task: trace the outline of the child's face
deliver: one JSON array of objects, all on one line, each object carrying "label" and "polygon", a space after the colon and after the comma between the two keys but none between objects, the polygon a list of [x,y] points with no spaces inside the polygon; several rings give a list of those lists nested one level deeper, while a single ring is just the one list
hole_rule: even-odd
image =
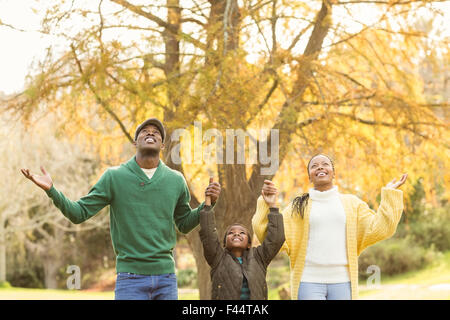
[{"label": "child's face", "polygon": [[250,247],[248,234],[246,229],[241,226],[237,225],[233,226],[231,226],[228,230],[226,236],[226,248],[230,250],[235,249],[240,249],[244,250]]}]

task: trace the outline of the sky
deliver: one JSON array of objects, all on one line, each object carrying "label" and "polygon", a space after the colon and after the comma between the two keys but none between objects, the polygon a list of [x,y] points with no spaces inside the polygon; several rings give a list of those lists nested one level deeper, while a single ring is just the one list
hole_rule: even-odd
[{"label": "sky", "polygon": [[[44,56],[45,48],[52,42],[48,37],[44,38],[37,32],[22,32],[6,27],[0,27],[0,43],[2,43],[2,48],[0,51],[0,92],[9,94],[23,89],[24,79],[34,57]],[[8,1],[4,1],[0,0],[0,6],[1,18],[3,22],[28,30],[38,30],[40,23],[40,17],[34,13],[29,6],[29,1],[22,0]]]},{"label": "sky", "polygon": [[[32,7],[36,7],[35,1],[29,0],[0,0],[0,18],[2,22],[13,26],[20,29],[26,30],[26,32],[15,30],[6,26],[0,26],[0,42],[2,46],[0,50],[0,92],[7,94],[11,94],[19,92],[23,89],[26,75],[28,74],[33,62],[44,58],[47,47],[55,43],[55,38],[35,31],[39,29],[42,16],[39,12],[34,12]],[[438,6],[445,12],[445,16],[450,20],[450,3],[444,3]],[[368,9],[361,15],[361,20],[367,22],[372,14]],[[446,35],[450,37],[450,27],[447,22]],[[362,27],[355,22],[355,28]]]}]

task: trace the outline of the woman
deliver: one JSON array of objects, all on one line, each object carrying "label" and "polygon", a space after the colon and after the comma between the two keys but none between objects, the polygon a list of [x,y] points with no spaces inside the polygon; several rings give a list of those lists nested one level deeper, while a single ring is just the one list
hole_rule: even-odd
[{"label": "woman", "polygon": [[[393,180],[381,189],[381,203],[376,213],[370,209],[368,205],[354,195],[339,193],[337,186],[332,185],[335,174],[333,162],[328,156],[320,154],[311,158],[308,164],[308,173],[310,181],[314,187],[307,193],[295,198],[293,202],[282,212],[284,220],[285,234],[286,240],[282,248],[290,256],[290,265],[291,295],[292,299],[306,300],[311,299],[356,299],[358,295],[358,257],[365,248],[390,237],[394,234],[403,210],[403,192],[397,189],[406,182],[407,174],[402,175],[399,181]],[[256,212],[252,220],[253,229],[260,242],[264,239],[267,227],[267,215],[269,211],[268,203],[272,203],[277,190],[271,181],[265,180],[261,196],[258,200]]]}]

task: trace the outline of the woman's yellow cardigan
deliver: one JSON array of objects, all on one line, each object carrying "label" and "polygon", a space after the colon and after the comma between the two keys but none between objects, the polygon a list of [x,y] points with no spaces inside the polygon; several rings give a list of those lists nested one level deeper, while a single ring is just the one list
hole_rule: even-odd
[{"label": "woman's yellow cardigan", "polygon": [[[346,229],[347,253],[352,293],[352,299],[358,299],[358,257],[365,248],[387,238],[391,237],[395,232],[403,211],[403,194],[401,190],[383,187],[381,191],[381,202],[377,212],[372,211],[367,204],[356,196],[349,194],[340,194],[346,215]],[[291,298],[297,301],[297,294],[304,266],[308,242],[309,228],[309,217],[311,206],[311,201],[308,202],[303,219],[297,212],[293,212],[292,203],[282,211],[286,239],[281,251],[285,251],[290,258],[290,276]],[[256,212],[252,220],[253,231],[261,243],[266,236],[269,208],[261,195],[257,202]]]}]

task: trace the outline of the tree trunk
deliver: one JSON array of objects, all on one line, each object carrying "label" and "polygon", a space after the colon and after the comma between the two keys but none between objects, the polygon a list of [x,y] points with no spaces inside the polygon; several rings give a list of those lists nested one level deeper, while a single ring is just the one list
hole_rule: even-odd
[{"label": "tree trunk", "polygon": [[[163,34],[165,46],[165,57],[164,70],[166,78],[169,79],[173,77],[173,80],[168,87],[168,91],[167,93],[170,109],[174,113],[180,105],[180,95],[178,82],[178,78],[174,76],[180,73],[180,45],[178,35],[166,29]],[[179,6],[179,0],[167,0],[168,22],[171,27],[179,33],[181,30],[180,19],[181,21],[181,10]]]},{"label": "tree trunk", "polygon": [[[41,239],[32,241],[25,236],[25,243],[26,248],[42,261],[42,266],[44,270],[44,284],[47,289],[58,289],[58,271],[64,262],[64,255],[67,250],[65,239],[66,232],[56,227],[48,229],[48,228],[45,229],[39,226],[34,229],[35,235]],[[66,223],[70,223],[67,220]]]},{"label": "tree trunk", "polygon": [[43,262],[44,276],[44,282],[45,288],[50,289],[58,289],[58,280],[57,278],[58,274],[58,270],[60,266],[60,264],[56,262],[54,258],[50,259],[46,258]]},{"label": "tree trunk", "polygon": [[0,211],[0,283],[1,283],[6,281],[6,241],[5,228],[4,213]]},{"label": "tree trunk", "polygon": [[[215,208],[216,223],[219,237],[223,236],[227,227],[233,223],[240,223],[247,226],[252,235],[251,220],[256,208],[256,201],[262,187],[264,179],[270,179],[274,176],[264,176],[260,175],[261,164],[254,165],[251,177],[247,179],[245,165],[241,164],[218,164],[219,180],[222,191]],[[296,83],[292,95],[293,99],[285,103],[274,129],[280,130],[280,145],[279,164],[285,156],[290,139],[288,133],[293,132],[292,127],[297,124],[284,115],[289,113],[289,109],[298,104],[311,80],[313,63],[317,58],[321,50],[323,41],[329,29],[331,12],[331,6],[328,1],[324,1],[321,9],[316,18],[315,26],[304,53],[305,65],[298,70]],[[217,59],[238,47],[239,32],[238,27],[240,15],[236,0],[210,0],[211,8],[208,26],[207,47],[211,50],[207,54],[206,67],[210,67],[221,59]],[[211,298],[211,290],[210,269],[203,255],[203,249],[199,234],[199,226],[186,236],[196,262],[199,291],[201,300],[207,300]],[[166,39],[166,50],[170,50],[166,56],[165,72],[167,76],[174,72],[179,72],[179,55],[173,53],[179,53],[179,45],[175,43],[175,39],[168,35]],[[183,172],[182,166],[173,163],[170,158],[173,143],[168,135],[165,145],[164,157],[168,166]],[[174,26],[179,27],[180,12],[169,8],[169,22]],[[176,94],[169,89],[168,96],[173,111],[180,104]],[[169,122],[176,118],[176,113],[172,111],[166,111],[164,121]],[[191,207],[196,208],[201,202],[191,193]],[[168,4],[178,3],[178,0],[168,0]],[[214,49],[213,41],[217,41],[218,45]],[[270,135],[267,142],[270,149]],[[288,126],[290,130],[283,130]],[[269,153],[273,151],[269,149]]]},{"label": "tree trunk", "polygon": [[197,270],[197,282],[199,290],[199,296],[200,300],[211,300],[211,289],[210,268],[204,257],[202,244],[200,238],[199,231],[199,227],[193,230],[193,231],[186,235],[187,240],[195,259]]},{"label": "tree trunk", "polygon": [[[204,301],[210,299],[211,286],[210,275],[210,269],[203,255],[203,250],[199,234],[199,226],[186,236],[189,245],[193,253],[197,269],[197,275],[200,297]],[[172,32],[167,30],[164,32],[165,50],[166,54],[165,56],[164,71],[167,78],[171,78],[171,76],[180,72],[180,49],[178,37]],[[174,80],[168,89],[167,95],[170,107],[164,114],[164,123],[170,123],[176,117],[176,111],[180,104],[178,81]],[[167,0],[168,23],[179,32],[180,30],[181,11],[179,8],[179,0]],[[166,135],[165,142],[164,158],[167,165],[173,169],[183,172],[182,166],[173,162],[171,158],[171,152],[174,146],[170,135]],[[191,207],[196,208],[200,203],[195,197],[191,191]]]}]

